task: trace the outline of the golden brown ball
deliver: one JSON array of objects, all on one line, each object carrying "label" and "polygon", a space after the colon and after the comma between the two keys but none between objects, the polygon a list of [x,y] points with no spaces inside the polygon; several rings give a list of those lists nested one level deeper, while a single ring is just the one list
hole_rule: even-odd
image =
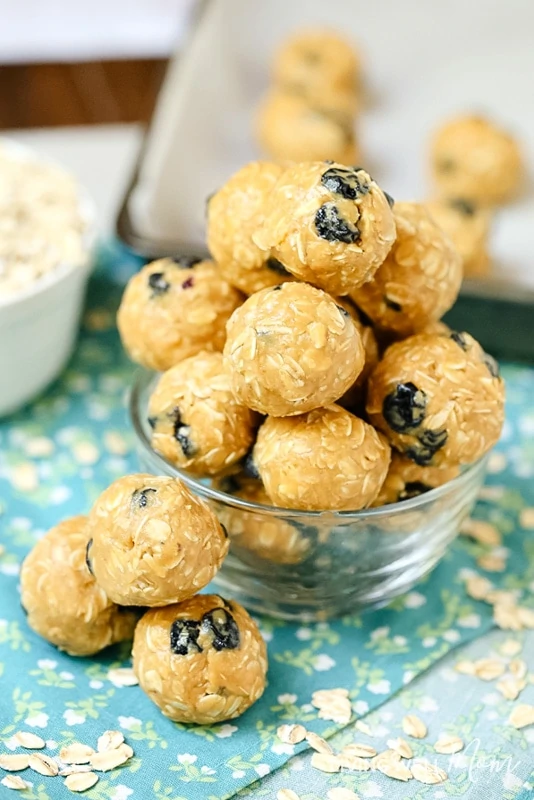
[{"label": "golden brown ball", "polygon": [[447,467],[420,466],[410,459],[393,450],[391,461],[385,481],[377,497],[372,503],[372,507],[377,507],[388,504],[395,503],[414,498],[448,482],[459,475],[460,470],[459,466]]},{"label": "golden brown ball", "polygon": [[490,260],[487,247],[492,215],[488,208],[477,206],[471,202],[455,199],[446,199],[426,203],[426,207],[435,221],[450,238],[461,256],[463,263],[463,273],[466,278],[486,276],[490,271]]}]

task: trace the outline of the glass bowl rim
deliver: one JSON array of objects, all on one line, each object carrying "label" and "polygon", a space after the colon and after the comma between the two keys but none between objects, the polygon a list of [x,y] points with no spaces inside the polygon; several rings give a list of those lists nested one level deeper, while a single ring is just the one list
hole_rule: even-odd
[{"label": "glass bowl rim", "polygon": [[351,510],[336,511],[332,510],[308,511],[267,505],[248,501],[212,488],[173,464],[153,449],[145,433],[140,413],[141,394],[147,387],[149,383],[158,373],[140,367],[134,374],[133,381],[128,391],[127,402],[130,419],[137,443],[141,445],[143,450],[157,465],[161,465],[161,474],[174,473],[174,477],[178,477],[195,493],[214,501],[249,513],[296,518],[304,517],[324,521],[339,520],[340,523],[349,521],[381,519],[405,511],[417,509],[452,492],[456,489],[469,482],[469,478],[484,470],[491,450],[475,462],[467,467],[456,477],[437,487],[412,498],[382,506],[355,511]]}]

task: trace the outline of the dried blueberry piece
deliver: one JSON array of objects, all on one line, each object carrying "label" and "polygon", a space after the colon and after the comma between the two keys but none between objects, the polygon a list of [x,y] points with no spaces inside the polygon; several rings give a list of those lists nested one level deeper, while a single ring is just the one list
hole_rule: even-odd
[{"label": "dried blueberry piece", "polygon": [[265,266],[272,271],[278,274],[283,275],[288,275],[290,274],[279,260],[275,258],[270,258],[265,262]]},{"label": "dried blueberry piece", "polygon": [[187,620],[177,619],[172,623],[170,631],[170,649],[174,654],[183,656],[193,653],[198,653],[202,652],[202,648],[198,643],[198,639],[200,632],[200,623],[195,620]]},{"label": "dried blueberry piece", "polygon": [[150,496],[152,493],[154,494],[158,491],[154,488],[145,488],[147,489],[133,491],[132,500],[132,505],[137,509],[144,509],[149,505],[150,501]]},{"label": "dried blueberry piece", "polygon": [[230,475],[225,477],[221,480],[219,485],[221,490],[222,491],[227,494],[235,494],[242,488],[236,475]]},{"label": "dried blueberry piece", "polygon": [[190,269],[194,267],[198,263],[203,260],[199,257],[179,256],[173,259],[173,265],[181,269]]},{"label": "dried blueberry piece", "polygon": [[388,308],[394,311],[398,312],[402,311],[402,305],[397,302],[388,298],[385,294],[383,297],[383,301],[387,308]]},{"label": "dried blueberry piece", "polygon": [[272,290],[274,290],[278,291],[282,289],[282,285],[278,285],[274,287],[272,287]]},{"label": "dried blueberry piece", "polygon": [[220,595],[216,595],[219,599],[225,608],[229,610],[229,611],[233,611],[234,609],[234,604]]},{"label": "dried blueberry piece", "polygon": [[391,209],[394,206],[395,202],[394,198],[386,192],[384,190],[383,193]]},{"label": "dried blueberry piece", "polygon": [[196,451],[196,448],[189,437],[191,429],[189,425],[183,425],[179,408],[175,407],[172,413],[173,421],[174,419],[173,432],[174,438],[177,440],[182,450],[184,456],[189,457],[194,455]]},{"label": "dried blueberry piece", "polygon": [[92,567],[92,563],[90,557],[90,552],[93,542],[92,537],[87,543],[85,551],[85,562],[88,570],[94,577],[94,573]]},{"label": "dried blueberry piece", "polygon": [[418,443],[414,445],[406,450],[406,455],[420,466],[426,466],[430,464],[436,452],[445,445],[448,438],[448,434],[446,430],[436,431],[426,429],[418,437]]},{"label": "dried blueberry piece", "polygon": [[28,616],[28,611],[22,603],[23,602],[20,602],[20,606],[24,615],[27,616]]},{"label": "dried blueberry piece", "polygon": [[449,158],[441,158],[437,160],[436,165],[438,171],[445,173],[449,173],[455,171],[456,167],[456,163],[453,159]]},{"label": "dried blueberry piece", "polygon": [[166,293],[170,288],[170,283],[166,280],[163,272],[154,272],[149,275],[148,280],[148,284],[152,292],[152,297],[162,295]]},{"label": "dried blueberry piece", "polygon": [[336,241],[348,244],[355,243],[360,239],[360,232],[358,228],[345,220],[341,217],[335,204],[328,202],[319,207],[315,215],[315,227],[319,236],[329,241]]},{"label": "dried blueberry piece", "polygon": [[201,631],[209,633],[213,636],[213,640],[212,645],[215,650],[220,651],[224,649],[235,649],[239,647],[240,641],[240,636],[238,627],[232,615],[222,608],[217,608],[203,615],[201,622]]},{"label": "dried blueberry piece", "polygon": [[465,333],[462,333],[454,331],[450,335],[450,339],[454,341],[463,351],[467,351],[468,347],[468,343],[465,337]]},{"label": "dried blueberry piece", "polygon": [[340,195],[346,199],[353,200],[369,192],[369,185],[366,180],[361,180],[356,169],[348,168],[332,167],[323,174],[321,178],[321,182],[323,186],[333,193]]},{"label": "dried blueberry piece", "polygon": [[423,482],[419,481],[414,481],[412,482],[407,482],[404,487],[404,488],[399,494],[398,499],[399,501],[413,498],[418,496],[430,490],[432,488]]},{"label": "dried blueberry piece", "polygon": [[190,277],[184,281],[181,285],[181,289],[185,290],[192,287],[194,284],[194,277]]},{"label": "dried blueberry piece", "polygon": [[225,538],[228,539],[228,531],[226,527],[221,523],[219,523],[222,530]]},{"label": "dried blueberry piece", "polygon": [[361,324],[367,327],[372,327],[373,323],[369,316],[357,306],[354,306]]},{"label": "dried blueberry piece", "polygon": [[245,457],[243,463],[243,472],[249,477],[256,479],[260,479],[260,475],[256,465],[253,458],[253,454],[251,450]]},{"label": "dried blueberry piece", "polygon": [[426,394],[411,382],[398,384],[393,392],[385,397],[382,410],[384,418],[391,429],[400,433],[406,432],[418,427],[424,421],[426,409]]},{"label": "dried blueberry piece", "polygon": [[488,369],[493,378],[500,378],[500,371],[498,363],[492,356],[484,352],[482,357],[482,361]]},{"label": "dried blueberry piece", "polygon": [[450,207],[456,210],[462,214],[466,216],[473,216],[476,210],[476,206],[472,202],[459,198],[455,199],[451,199],[449,202]]},{"label": "dried blueberry piece", "polygon": [[157,416],[152,416],[147,418],[148,423],[152,430],[154,430],[157,424],[158,419]]},{"label": "dried blueberry piece", "polygon": [[350,313],[343,307],[339,305],[336,304],[336,306],[342,315],[342,316],[346,317],[350,317]]}]

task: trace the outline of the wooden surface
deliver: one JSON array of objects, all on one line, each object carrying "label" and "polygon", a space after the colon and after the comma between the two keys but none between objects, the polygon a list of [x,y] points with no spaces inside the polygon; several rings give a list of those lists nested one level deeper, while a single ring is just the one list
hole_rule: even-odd
[{"label": "wooden surface", "polygon": [[149,121],[157,94],[163,78],[167,61],[162,59],[91,62],[71,64],[52,64],[0,66],[0,129],[107,123]]}]

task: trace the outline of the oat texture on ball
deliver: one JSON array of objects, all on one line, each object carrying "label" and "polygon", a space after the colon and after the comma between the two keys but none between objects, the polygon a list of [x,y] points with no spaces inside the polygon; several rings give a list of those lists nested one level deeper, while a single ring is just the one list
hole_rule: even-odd
[{"label": "oat texture on ball", "polygon": [[483,205],[493,205],[503,203],[513,198],[519,191],[525,170],[519,145],[512,135],[484,117],[466,114],[453,119],[443,125],[435,134],[432,144],[432,172],[435,185],[442,197],[459,198]]},{"label": "oat texture on ball", "polygon": [[253,242],[252,235],[263,223],[264,208],[267,198],[283,169],[274,163],[258,161],[247,164],[232,176],[209,200],[207,216],[207,245],[216,262],[222,277],[247,295],[293,278],[279,261],[263,251]]},{"label": "oat texture on ball", "polygon": [[332,402],[349,388],[362,370],[364,363],[364,351],[361,337],[348,312],[323,291],[302,283],[286,283],[281,286],[263,290],[253,295],[233,314],[228,323],[224,354],[236,397],[242,404],[261,413],[276,416],[295,415]]},{"label": "oat texture on ball", "polygon": [[387,255],[395,239],[395,223],[390,205],[391,201],[363,169],[325,162],[305,162],[289,167],[284,171],[267,199],[264,225],[254,234],[254,240],[259,247],[280,260],[289,272],[301,280],[314,284],[335,295],[346,295],[372,277]]},{"label": "oat texture on ball", "polygon": [[393,450],[391,461],[386,478],[377,497],[372,504],[373,508],[414,498],[444,484],[458,476],[460,470],[459,466],[447,467],[421,466],[405,456]]},{"label": "oat texture on ball", "polygon": [[76,516],[60,523],[50,530],[38,541],[24,561],[21,571],[21,603],[26,613],[29,626],[38,634],[59,648],[74,656],[90,656],[112,644],[132,638],[138,615],[130,610],[118,607],[109,598],[93,577],[87,555],[89,540],[87,516]]},{"label": "oat texture on ball", "polygon": [[228,551],[228,541],[226,533],[211,510],[178,479],[142,474],[134,474],[116,480],[98,498],[89,515],[90,561],[97,582],[116,603],[134,606],[161,606],[187,599],[206,586],[216,573]]},{"label": "oat texture on ball", "polygon": [[367,411],[371,423],[384,432],[394,447],[421,466],[451,467],[472,463],[485,454],[498,440],[504,419],[504,385],[495,362],[468,333],[454,333],[447,335],[419,334],[391,345],[370,377],[368,386]]},{"label": "oat texture on ball", "polygon": [[338,404],[359,416],[364,409],[366,388],[369,376],[379,361],[379,345],[370,319],[348,298],[338,298],[336,302],[348,312],[360,334],[364,350],[364,367],[352,385],[338,400]]},{"label": "oat texture on ball", "polygon": [[462,280],[462,262],[459,254],[451,241],[429,214],[423,205],[415,203],[397,203],[394,208],[397,238],[390,252],[371,280],[351,293],[353,299],[380,329],[404,336],[409,335],[425,327],[427,323],[440,319],[456,300]]},{"label": "oat texture on ball", "polygon": [[250,707],[264,692],[267,668],[267,656],[265,644],[255,623],[244,609],[234,601],[227,601],[217,595],[200,595],[182,603],[148,611],[142,618],[137,626],[133,649],[133,666],[141,687],[166,716],[175,721],[185,723],[212,724],[237,717]]},{"label": "oat texture on ball", "polygon": [[368,506],[376,497],[385,479],[390,459],[390,448],[385,438],[370,425],[337,405],[331,405],[300,416],[280,419],[269,417],[261,426],[253,453],[254,462],[270,498],[277,506],[306,510],[358,510]]},{"label": "oat texture on ball", "polygon": [[458,199],[446,199],[427,202],[426,206],[430,214],[435,221],[450,238],[461,256],[463,263],[464,277],[477,277],[487,275],[490,270],[490,260],[488,252],[488,240],[492,213],[487,207],[480,207],[469,201]]},{"label": "oat texture on ball", "polygon": [[148,264],[130,280],[125,290],[117,316],[117,323],[124,348],[133,360],[149,369],[166,370],[185,358],[204,350],[213,351],[222,351],[225,340],[225,325],[232,312],[239,306],[243,299],[242,295],[223,278],[214,262],[187,258],[175,259],[165,258]]},{"label": "oat texture on ball", "polygon": [[257,424],[256,414],[236,401],[232,388],[230,375],[224,367],[222,354],[202,352],[183,361],[166,372],[160,378],[149,400],[148,420],[152,430],[151,442],[153,447],[172,463],[197,476],[212,475],[226,471],[245,455],[252,445]]}]

